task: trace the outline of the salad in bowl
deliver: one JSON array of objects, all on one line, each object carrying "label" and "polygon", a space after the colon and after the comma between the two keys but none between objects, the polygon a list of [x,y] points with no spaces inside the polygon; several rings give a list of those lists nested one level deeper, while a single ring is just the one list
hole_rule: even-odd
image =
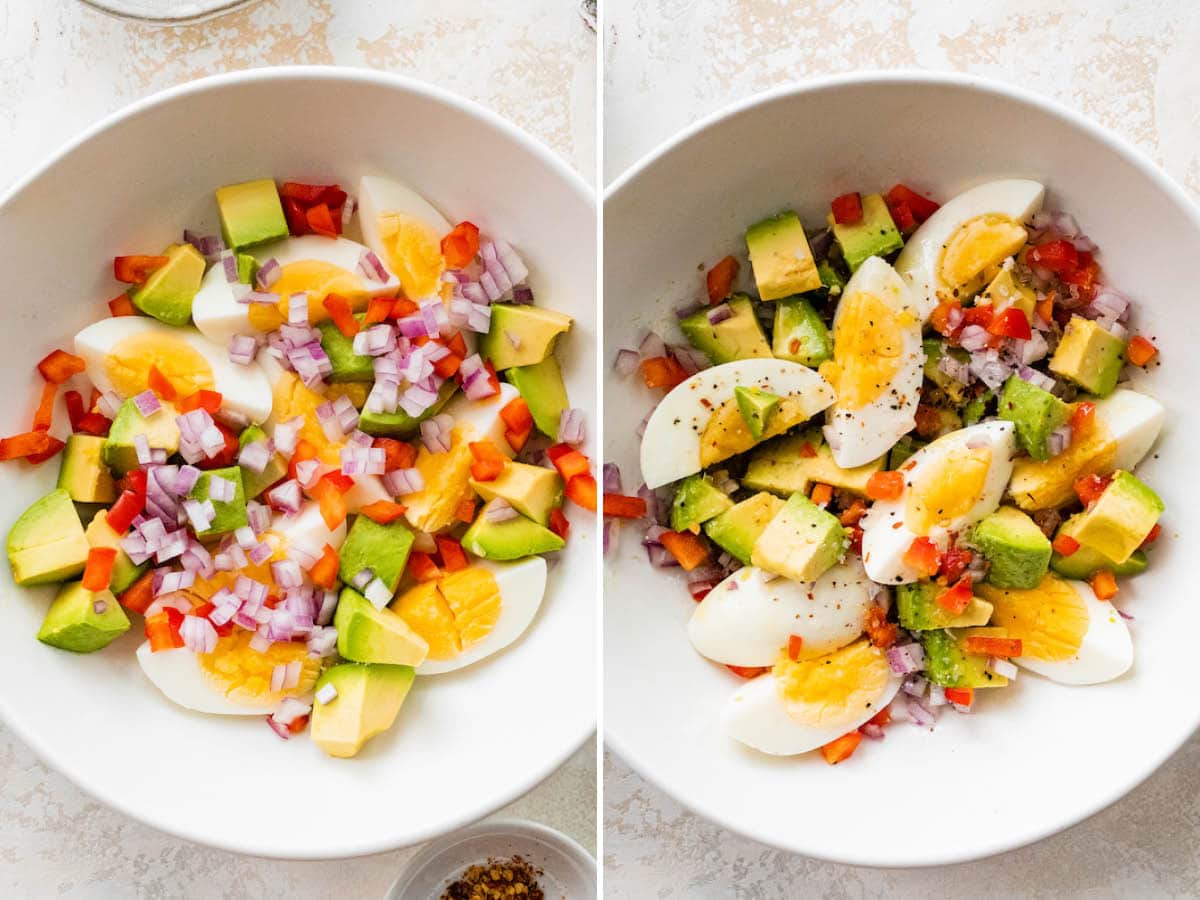
[{"label": "salad in bowl", "polygon": [[826,221],[805,223],[788,209],[747,228],[745,249],[707,268],[704,300],[676,311],[682,339],[649,331],[639,347],[618,350],[615,371],[662,393],[639,428],[641,485],[636,497],[622,495],[621,472],[609,465],[604,474],[605,537],[613,546],[620,518],[646,520],[642,540],[651,566],[681,571],[694,604],[686,632],[695,651],[736,676],[720,720],[727,736],[767,755],[788,756],[816,751],[836,765],[900,720],[931,729],[941,712],[987,712],[988,696],[1025,672],[1068,685],[1091,685],[1119,678],[1133,665],[1133,642],[1119,593],[1121,583],[1150,566],[1165,504],[1136,471],[1163,429],[1164,408],[1153,396],[1127,386],[1129,371],[1159,365],[1153,335],[1139,333],[1130,300],[1105,278],[1099,249],[1068,213],[1044,208],[1045,188],[1035,180],[1003,179],[979,185],[941,203],[900,183],[884,193],[842,195],[830,201]]}]

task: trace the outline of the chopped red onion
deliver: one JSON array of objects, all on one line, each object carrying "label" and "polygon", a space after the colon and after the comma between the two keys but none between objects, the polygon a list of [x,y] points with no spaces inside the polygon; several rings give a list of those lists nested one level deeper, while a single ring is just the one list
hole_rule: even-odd
[{"label": "chopped red onion", "polygon": [[526,285],[519,285],[513,288],[512,297],[512,303],[515,305],[531,305],[534,301],[534,295],[532,289]]},{"label": "chopped red onion", "polygon": [[333,619],[338,603],[338,594],[333,591],[324,591],[321,597],[320,608],[316,617],[317,623],[322,626],[327,626]]},{"label": "chopped red onion", "polygon": [[1018,667],[1008,660],[994,657],[988,659],[987,667],[994,673],[1011,681],[1016,679],[1018,675]]},{"label": "chopped red onion", "polygon": [[710,367],[711,363],[705,354],[687,345],[668,345],[668,352],[680,365],[689,376]]},{"label": "chopped red onion", "polygon": [[401,496],[422,491],[425,486],[423,477],[418,468],[401,468],[386,473],[383,477],[383,483],[387,491],[394,496]]},{"label": "chopped red onion", "polygon": [[652,544],[646,547],[650,563],[654,568],[667,568],[680,566],[678,562],[672,554],[660,545]]},{"label": "chopped red onion", "polygon": [[390,276],[379,257],[371,249],[363,249],[355,270],[369,280],[381,283],[387,282]]},{"label": "chopped red onion", "polygon": [[970,372],[986,384],[989,388],[996,389],[1000,387],[1013,372],[1013,368],[1001,360],[996,350],[989,350],[982,352],[973,352],[969,364]]},{"label": "chopped red onion", "polygon": [[122,401],[119,395],[115,391],[109,390],[103,393],[98,399],[95,406],[98,411],[107,418],[111,420],[115,419],[119,411]]},{"label": "chopped red onion", "polygon": [[353,477],[364,475],[381,475],[385,473],[386,467],[386,451],[381,448],[354,446],[346,446],[340,451],[341,469],[342,474]]},{"label": "chopped red onion", "polygon": [[297,719],[311,712],[311,706],[289,696],[282,701],[279,708],[272,717],[277,723],[285,726],[289,725]]},{"label": "chopped red onion", "polygon": [[282,273],[282,267],[276,258],[270,258],[260,264],[256,274],[256,285],[260,291],[268,291],[278,280]]},{"label": "chopped red onion", "polygon": [[945,705],[948,701],[946,700],[944,687],[934,683],[929,684],[928,699],[928,705],[933,708]]},{"label": "chopped red onion", "polygon": [[308,296],[306,292],[294,292],[289,295],[287,301],[287,324],[299,326],[307,325],[309,321],[309,309]]},{"label": "chopped red onion", "polygon": [[276,584],[281,588],[296,588],[303,586],[303,574],[298,563],[289,559],[272,562],[271,571]]},{"label": "chopped red onion", "polygon": [[562,442],[574,445],[581,445],[585,439],[584,411],[577,408],[568,408],[561,413],[559,422],[558,437]]},{"label": "chopped red onion", "polygon": [[239,275],[236,257],[232,250],[226,250],[221,253],[221,260],[225,277],[227,283],[232,284],[239,282]]},{"label": "chopped red onion", "polygon": [[183,502],[183,508],[194,530],[198,533],[205,532],[210,528],[215,517],[215,510],[211,500],[200,501],[189,499]]},{"label": "chopped red onion", "polygon": [[945,352],[938,361],[938,370],[962,384],[969,384],[971,379],[968,363],[960,361],[950,354]]},{"label": "chopped red onion", "polygon": [[296,478],[303,487],[310,488],[314,485],[320,473],[321,465],[318,460],[313,459],[311,460],[303,460],[295,464],[294,468],[296,476]]},{"label": "chopped red onion", "polygon": [[237,459],[239,466],[260,474],[264,471],[271,460],[272,451],[270,442],[265,438],[245,444],[240,450]]},{"label": "chopped red onion", "polygon": [[988,346],[990,336],[986,329],[978,325],[967,325],[962,330],[959,337],[959,343],[965,349],[972,352],[985,350]]},{"label": "chopped red onion", "polygon": [[279,294],[273,292],[250,290],[236,298],[238,303],[243,304],[258,304],[275,306],[279,304],[281,298]]},{"label": "chopped red onion", "polygon": [[902,689],[905,693],[915,697],[923,697],[926,691],[929,682],[923,677],[916,675],[912,675],[902,683]]},{"label": "chopped red onion", "polygon": [[216,630],[208,618],[186,614],[180,626],[180,637],[187,648],[198,654],[205,654],[214,652],[217,646],[218,635]]},{"label": "chopped red onion", "polygon": [[707,317],[709,324],[714,326],[722,322],[727,320],[733,316],[733,312],[727,303],[723,303],[709,310]]},{"label": "chopped red onion", "polygon": [[1029,365],[1042,359],[1049,353],[1049,345],[1040,331],[1034,330],[1030,339],[1016,343],[1020,343],[1020,360],[1025,365]]},{"label": "chopped red onion", "polygon": [[[420,434],[423,445],[431,453],[447,452],[451,449],[452,438],[451,433],[453,421],[449,416],[441,415],[420,423]],[[450,419],[447,425],[446,419]]]},{"label": "chopped red onion", "polygon": [[134,444],[135,452],[138,463],[144,466],[150,464],[152,461],[151,449],[149,445],[147,436],[144,434],[138,434],[134,436]]},{"label": "chopped red onion", "polygon": [[202,235],[185,228],[183,235],[184,242],[190,244],[205,258],[206,262],[211,263],[219,259],[226,248],[219,235]]},{"label": "chopped red onion", "polygon": [[352,197],[348,196],[343,204],[341,215],[341,220],[342,230],[345,231],[349,226],[357,206],[357,201]]},{"label": "chopped red onion", "polygon": [[894,646],[888,649],[886,656],[892,671],[899,675],[907,675],[921,670],[924,665],[924,655],[922,646],[918,643],[914,642],[906,644]]},{"label": "chopped red onion", "polygon": [[192,587],[195,582],[195,573],[185,570],[181,571],[171,570],[164,571],[156,570],[154,574],[154,581],[157,585],[154,591],[156,597],[181,591]]},{"label": "chopped red onion", "polygon": [[519,514],[508,502],[498,497],[490,503],[486,510],[485,517],[488,522],[499,523],[512,520],[517,518]]},{"label": "chopped red onion", "polygon": [[228,349],[228,356],[231,362],[239,365],[248,366],[256,359],[258,348],[258,342],[254,337],[240,334],[236,334],[230,338]]},{"label": "chopped red onion", "polygon": [[266,499],[271,506],[286,513],[298,513],[303,500],[301,485],[294,479],[289,479],[271,489],[267,492]]},{"label": "chopped red onion", "polygon": [[1041,389],[1050,392],[1054,390],[1056,383],[1054,379],[1044,373],[1023,364],[1017,368],[1016,373],[1020,379]]},{"label": "chopped red onion", "polygon": [[323,705],[327,705],[333,702],[338,695],[335,685],[331,682],[327,682],[316,692],[315,697],[316,701]]},{"label": "chopped red onion", "polygon": [[637,370],[639,363],[639,355],[637,351],[632,350],[625,348],[621,348],[617,353],[614,362],[614,368],[617,373],[623,376],[628,376],[633,374]]},{"label": "chopped red onion", "polygon": [[614,463],[604,463],[602,470],[602,484],[604,493],[614,493],[618,494],[622,492],[621,474],[618,466]]},{"label": "chopped red onion", "polygon": [[612,552],[616,550],[619,544],[621,523],[619,519],[609,518],[605,518],[602,528],[602,553],[606,558]]},{"label": "chopped red onion", "polygon": [[143,418],[148,419],[162,408],[160,401],[153,391],[147,390],[134,396],[132,400],[135,406]]},{"label": "chopped red onion", "polygon": [[1046,437],[1045,448],[1050,457],[1055,457],[1061,454],[1069,445],[1071,440],[1072,434],[1069,424],[1061,426],[1053,431]]},{"label": "chopped red onion", "polygon": [[882,726],[868,722],[859,728],[862,734],[869,739],[874,740],[882,740],[884,737],[884,730]]},{"label": "chopped red onion", "polygon": [[209,498],[217,502],[232,502],[236,495],[236,486],[233,481],[222,476],[209,475]]},{"label": "chopped red onion", "polygon": [[[385,355],[397,349],[396,334],[396,329],[385,323],[380,323],[358,332],[353,339],[353,352],[358,355],[375,357]],[[437,330],[433,330],[433,334],[438,334]]]},{"label": "chopped red onion", "polygon": [[380,578],[374,577],[366,586],[363,592],[366,599],[371,602],[376,609],[382,609],[392,600],[392,593]]},{"label": "chopped red onion", "polygon": [[298,416],[287,421],[276,424],[273,434],[273,438],[276,450],[286,457],[290,458],[294,452],[298,441],[299,433],[304,421],[302,417]]},{"label": "chopped red onion", "polygon": [[639,353],[643,359],[661,357],[666,355],[666,346],[662,339],[653,331],[648,331],[639,346]]}]

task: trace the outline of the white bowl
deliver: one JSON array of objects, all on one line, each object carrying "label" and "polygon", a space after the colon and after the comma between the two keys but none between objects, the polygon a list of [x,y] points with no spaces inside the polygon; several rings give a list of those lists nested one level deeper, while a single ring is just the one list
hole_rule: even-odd
[{"label": "white bowl", "polygon": [[[260,719],[209,718],[173,706],[145,680],[132,654],[142,635],[133,632],[102,652],[80,657],[41,645],[34,638],[52,591],[15,589],[7,564],[0,568],[0,630],[9,638],[0,659],[0,717],[45,760],[103,802],[174,835],[241,852],[274,857],[315,858],[366,854],[426,840],[476,820],[535,786],[581,745],[595,728],[595,529],[576,514],[571,543],[553,569],[545,601],[529,632],[512,647],[474,668],[417,681],[394,729],[376,738],[352,761],[330,759],[307,739],[281,742]],[[0,335],[0,374],[9,394],[0,434],[29,428],[39,357],[106,312],[105,301],[116,293],[109,259],[116,253],[155,252],[188,228],[215,231],[214,188],[261,176],[336,180],[352,186],[363,173],[392,175],[414,186],[455,220],[465,217],[513,242],[527,261],[538,300],[575,316],[577,326],[560,346],[572,402],[591,411],[595,406],[594,201],[586,184],[551,152],[490,112],[442,91],[401,78],[363,71],[314,67],[258,70],[197,81],[136,104],[101,123],[20,183],[0,204],[0,266],[8,275],[5,327]],[[53,487],[58,466],[0,465],[0,525],[5,531],[26,505]]]},{"label": "white bowl", "polygon": [[[944,199],[976,183],[1003,176],[1038,178],[1049,186],[1049,206],[1069,210],[1100,245],[1106,276],[1137,300],[1136,328],[1156,337],[1164,365],[1137,379],[1169,408],[1167,434],[1140,470],[1166,501],[1165,534],[1146,575],[1122,583],[1118,605],[1134,615],[1135,668],[1115,683],[1085,688],[1058,686],[1024,672],[1012,690],[984,694],[974,716],[943,715],[934,733],[898,724],[880,744],[866,741],[851,761],[832,769],[818,755],[774,759],[746,749],[721,733],[717,716],[739,680],[691,650],[684,630],[693,605],[679,576],[651,570],[635,536],[627,534],[606,572],[606,739],[636,770],[697,812],[754,839],[803,854],[854,864],[898,866],[941,864],[981,857],[1042,838],[1099,810],[1133,788],[1180,746],[1200,721],[1200,693],[1194,693],[1195,637],[1191,623],[1197,600],[1187,543],[1194,541],[1200,486],[1193,469],[1197,433],[1195,348],[1200,329],[1193,266],[1200,241],[1200,214],[1183,192],[1135,150],[1078,115],[1027,93],[965,77],[927,74],[870,74],[816,81],[762,95],[706,120],[652,154],[614,184],[605,200],[605,364],[622,345],[635,347],[644,327],[667,326],[672,307],[703,296],[701,265],[744,250],[742,235],[749,223],[792,205],[808,223],[822,221],[830,199],[849,190],[875,191],[902,180]],[[608,379],[605,392],[606,460],[620,464],[628,484],[638,484],[636,427],[654,400],[635,380]]]},{"label": "white bowl", "polygon": [[466,868],[492,857],[503,859],[518,855],[544,871],[539,881],[548,900],[591,900],[596,897],[596,863],[592,856],[578,843],[560,832],[538,823],[518,820],[499,820],[480,823],[430,843],[414,856],[388,892],[387,900],[439,900],[445,888],[460,876]]}]

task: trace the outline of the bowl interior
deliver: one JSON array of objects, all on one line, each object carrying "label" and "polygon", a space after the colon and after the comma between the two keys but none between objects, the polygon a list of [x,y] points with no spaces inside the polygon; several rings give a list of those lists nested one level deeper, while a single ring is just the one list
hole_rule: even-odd
[{"label": "bowl interior", "polygon": [[[0,660],[0,716],[41,755],[95,796],[157,827],[191,839],[261,856],[328,857],[373,852],[423,840],[479,818],[535,785],[580,745],[594,728],[594,528],[577,518],[572,543],[553,567],[545,601],[533,625],[518,643],[474,668],[417,681],[395,728],[374,739],[354,761],[332,760],[308,740],[278,741],[261,720],[207,717],[172,706],[145,680],[134,658],[141,625],[104,652],[79,657],[43,646],[34,637],[52,591],[16,589],[6,565],[0,575],[0,630],[13,637]],[[594,206],[582,181],[533,141],[478,108],[404,80],[348,70],[288,69],[211,79],[134,107],[38,172],[0,206],[0,261],[11,277],[0,348],[0,373],[15,398],[3,413],[3,433],[27,430],[36,386],[34,364],[51,346],[69,346],[74,332],[105,313],[105,300],[116,293],[108,260],[115,254],[158,251],[187,228],[216,231],[215,187],[264,175],[354,185],[363,173],[396,177],[422,192],[453,221],[469,218],[486,231],[505,236],[525,257],[539,302],[570,313],[577,320],[560,353],[572,402],[591,411],[595,394]],[[54,486],[57,465],[31,468],[22,463],[0,466],[0,520],[5,530],[28,504]]]},{"label": "bowl interior", "polygon": [[[1167,503],[1164,537],[1145,576],[1123,582],[1117,605],[1134,616],[1135,668],[1119,681],[1086,689],[1060,686],[1023,671],[1012,689],[983,695],[976,715],[944,714],[932,734],[907,725],[890,728],[883,743],[867,743],[850,763],[832,769],[816,754],[779,760],[747,750],[719,732],[718,715],[738,679],[693,652],[684,629],[693,606],[678,575],[650,570],[636,535],[628,532],[606,570],[606,737],[634,767],[691,808],[751,837],[805,854],[858,864],[897,865],[937,864],[987,855],[1033,840],[1073,823],[1121,796],[1159,765],[1200,722],[1200,698],[1174,689],[1190,676],[1190,635],[1178,625],[1195,601],[1184,541],[1195,525],[1198,488],[1188,469],[1198,421],[1187,413],[1195,376],[1192,349],[1200,324],[1188,262],[1200,237],[1200,219],[1186,198],[1138,156],[1077,117],[1034,100],[962,79],[905,76],[844,79],[770,96],[714,121],[637,168],[611,189],[605,205],[605,361],[621,347],[635,347],[646,327],[675,336],[671,308],[704,296],[701,266],[735,252],[748,275],[742,236],[747,225],[788,206],[810,223],[823,221],[829,199],[850,190],[878,191],[902,181],[944,198],[996,177],[1031,177],[1049,186],[1047,207],[1068,209],[1099,244],[1106,278],[1137,301],[1134,327],[1156,339],[1165,365],[1134,380],[1168,406],[1168,427],[1141,470]],[[639,483],[636,427],[656,399],[634,379],[605,382],[606,459],[622,466],[628,485]]]}]

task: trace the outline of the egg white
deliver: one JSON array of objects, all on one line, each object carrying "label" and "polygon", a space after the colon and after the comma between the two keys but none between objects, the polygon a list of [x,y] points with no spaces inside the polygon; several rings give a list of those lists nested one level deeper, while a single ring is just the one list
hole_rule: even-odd
[{"label": "egg white", "polygon": [[358,201],[360,226],[365,243],[386,263],[386,250],[379,235],[378,221],[380,216],[397,214],[414,218],[426,224],[440,237],[452,231],[452,226],[442,214],[422,196],[406,185],[392,179],[376,176],[365,176],[360,180]]},{"label": "egg white", "polygon": [[777,395],[799,397],[803,402],[807,415],[812,416],[828,407],[834,400],[833,388],[815,371],[797,363],[776,359],[753,358],[740,360],[708,368],[689,377],[664,396],[647,421],[641,444],[640,460],[643,479],[648,487],[656,488],[699,472],[701,435],[714,410],[733,397],[735,386],[756,386]]},{"label": "egg white", "polygon": [[1070,659],[1051,661],[1020,657],[1011,660],[1016,664],[1058,683],[1074,685],[1089,685],[1114,680],[1129,670],[1133,662],[1133,643],[1126,623],[1112,603],[1098,600],[1089,584],[1078,581],[1067,581],[1076,591],[1085,604],[1088,615],[1088,627],[1078,652]]},{"label": "egg white", "polygon": [[1095,401],[1095,415],[1118,445],[1114,465],[1114,469],[1131,470],[1143,459],[1153,446],[1161,431],[1165,420],[1165,409],[1157,399],[1126,388],[1119,388],[1107,397]]},{"label": "egg white", "polygon": [[339,550],[346,537],[347,531],[345,522],[340,523],[337,528],[331,529],[326,525],[318,504],[314,502],[305,502],[298,513],[290,515],[277,512],[272,518],[269,530],[280,536],[286,547],[297,547],[311,555],[320,556],[325,545],[329,545],[335,551]]},{"label": "egg white", "polygon": [[[136,656],[140,667],[149,680],[173,703],[196,712],[219,715],[264,715],[272,713],[278,708],[282,694],[267,702],[242,703],[232,700],[222,692],[219,682],[204,670],[197,654],[185,647],[152,652],[149,640],[137,647]],[[297,695],[298,699],[308,703],[312,696]]]},{"label": "egg white", "polygon": [[442,412],[454,420],[454,428],[461,431],[465,439],[472,441],[489,441],[500,450],[511,458],[516,454],[505,437],[506,426],[499,413],[508,403],[520,396],[519,390],[505,382],[500,382],[498,395],[480,400],[472,400],[460,391],[447,403]]}]

